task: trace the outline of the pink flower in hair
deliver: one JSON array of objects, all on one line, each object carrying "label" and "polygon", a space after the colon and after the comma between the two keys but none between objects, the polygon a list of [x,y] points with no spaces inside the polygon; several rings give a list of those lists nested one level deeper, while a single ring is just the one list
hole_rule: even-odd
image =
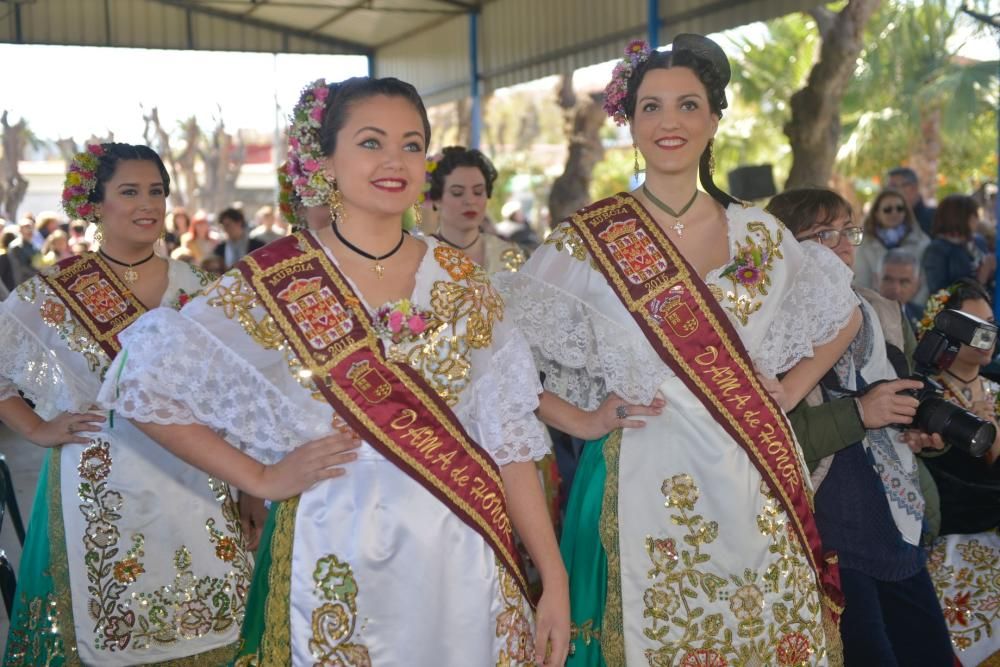
[{"label": "pink flower in hair", "polygon": [[323,85],[317,86],[314,90],[314,94],[319,101],[324,102],[327,98],[329,94],[329,89],[324,83]]},{"label": "pink flower in hair", "polygon": [[104,151],[103,147],[99,144],[92,144],[87,147],[87,151],[93,155],[100,157],[104,155]]}]

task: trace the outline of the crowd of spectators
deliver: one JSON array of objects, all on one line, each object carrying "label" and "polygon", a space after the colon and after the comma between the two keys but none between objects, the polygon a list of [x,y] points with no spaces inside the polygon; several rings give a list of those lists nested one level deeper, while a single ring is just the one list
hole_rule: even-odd
[{"label": "crowd of spectators", "polygon": [[[215,215],[199,210],[192,214],[179,207],[169,211],[166,220],[166,231],[159,252],[163,255],[191,263],[213,273],[221,273],[247,253],[287,234],[290,228],[271,205],[256,209],[252,225],[248,223],[242,207],[234,204]],[[37,214],[27,213],[14,224],[0,219],[0,301],[19,284],[39,271],[64,259],[97,248],[94,238],[96,227],[82,220],[68,220],[53,211],[44,211]]]},{"label": "crowd of spectators", "polygon": [[880,291],[882,295],[906,304],[905,312],[915,326],[920,321],[928,296],[966,277],[976,281],[992,293],[996,274],[995,231],[982,224],[979,204],[972,196],[953,194],[943,198],[936,207],[929,206],[922,198],[917,174],[907,166],[890,170],[886,182],[888,187],[880,191],[868,207],[864,222],[864,239],[857,251],[855,270],[855,285]]}]

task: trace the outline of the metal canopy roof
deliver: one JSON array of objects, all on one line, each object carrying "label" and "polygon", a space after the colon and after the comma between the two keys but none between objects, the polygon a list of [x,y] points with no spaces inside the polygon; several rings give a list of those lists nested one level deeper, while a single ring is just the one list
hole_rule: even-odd
[{"label": "metal canopy roof", "polygon": [[476,42],[480,79],[485,91],[616,58],[628,39],[646,35],[649,7],[659,7],[659,22],[666,35],[682,32],[712,32],[814,6],[817,0],[131,0],[0,0],[0,42],[172,49],[367,55],[377,76],[395,75],[414,83],[431,104],[469,95],[471,78],[470,49]]}]

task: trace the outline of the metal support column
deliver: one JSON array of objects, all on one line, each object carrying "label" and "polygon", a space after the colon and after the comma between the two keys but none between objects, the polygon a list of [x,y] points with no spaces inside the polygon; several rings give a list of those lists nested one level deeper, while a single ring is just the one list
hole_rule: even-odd
[{"label": "metal support column", "polygon": [[469,52],[471,104],[470,113],[470,129],[469,148],[479,148],[482,125],[481,92],[478,51],[478,22],[479,14],[477,10],[469,13]]}]

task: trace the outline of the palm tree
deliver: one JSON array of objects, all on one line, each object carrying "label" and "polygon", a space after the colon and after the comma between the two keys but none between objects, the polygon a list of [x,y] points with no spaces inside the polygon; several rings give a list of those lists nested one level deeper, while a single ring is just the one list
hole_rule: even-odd
[{"label": "palm tree", "polygon": [[946,0],[929,0],[925,2],[896,2],[883,7],[870,22],[868,44],[843,105],[845,140],[838,155],[839,166],[855,173],[879,174],[887,167],[905,162],[918,173],[925,197],[934,198],[945,145],[949,154],[960,154],[970,159],[986,150],[991,152],[996,140],[984,143],[984,118],[991,118],[996,105],[996,61],[984,62],[971,61],[957,56],[953,43],[964,20],[954,4]]}]

